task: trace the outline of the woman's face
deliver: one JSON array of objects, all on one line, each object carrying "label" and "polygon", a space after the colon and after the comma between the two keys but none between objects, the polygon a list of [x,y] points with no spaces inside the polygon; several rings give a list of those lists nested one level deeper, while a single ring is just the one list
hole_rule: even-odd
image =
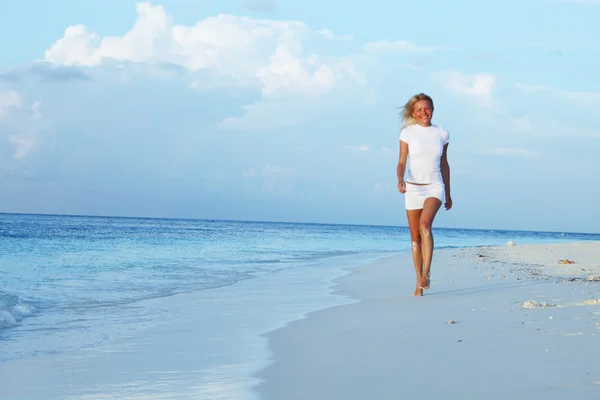
[{"label": "woman's face", "polygon": [[433,110],[432,106],[428,100],[420,100],[415,103],[412,115],[415,119],[419,125],[425,126],[429,126],[431,123],[431,121]]}]

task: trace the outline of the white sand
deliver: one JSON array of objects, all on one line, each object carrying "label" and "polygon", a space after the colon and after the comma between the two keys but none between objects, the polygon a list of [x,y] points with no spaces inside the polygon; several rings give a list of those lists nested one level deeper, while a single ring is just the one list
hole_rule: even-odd
[{"label": "white sand", "polygon": [[[360,299],[357,303],[321,310],[268,335],[275,361],[258,376],[265,381],[256,389],[264,400],[325,399],[331,400],[396,399],[600,399],[600,304],[594,301],[600,299],[600,282],[586,281],[586,275],[600,273],[600,243],[583,243],[521,246],[436,251],[432,273],[432,288],[421,298],[412,297],[415,281],[410,254],[353,269],[351,274],[339,279],[338,293]],[[556,261],[567,258],[576,264],[560,265]]]},{"label": "white sand", "polygon": [[[495,247],[484,247],[469,249],[469,254],[487,262],[513,264],[513,268],[528,269],[533,273],[573,279],[591,279],[597,277],[600,281],[600,244],[596,242],[580,242],[574,243],[547,245],[523,245]],[[563,260],[573,261],[573,263],[566,264],[559,262]]]}]

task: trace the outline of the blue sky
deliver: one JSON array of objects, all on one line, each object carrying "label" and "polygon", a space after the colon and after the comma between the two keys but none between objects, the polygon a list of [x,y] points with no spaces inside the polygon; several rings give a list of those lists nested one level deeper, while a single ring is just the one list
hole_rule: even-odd
[{"label": "blue sky", "polygon": [[140,2],[120,0],[98,2],[26,0],[0,3],[5,22],[0,27],[2,50],[0,61],[0,212],[49,213],[405,225],[404,203],[395,186],[399,128],[398,109],[413,93],[424,91],[435,99],[434,123],[445,127],[452,135],[449,151],[454,209],[440,213],[435,225],[448,227],[598,232],[600,223],[597,150],[600,144],[600,80],[594,78],[600,66],[597,19],[600,13],[600,1],[544,0],[489,2],[459,0],[403,3],[375,0],[370,2],[257,0]]}]

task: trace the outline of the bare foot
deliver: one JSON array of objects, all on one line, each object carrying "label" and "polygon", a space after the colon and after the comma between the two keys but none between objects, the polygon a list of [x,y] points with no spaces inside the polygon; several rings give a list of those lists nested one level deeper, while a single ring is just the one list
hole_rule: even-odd
[{"label": "bare foot", "polygon": [[416,288],[414,293],[413,296],[423,296],[423,289],[417,286],[417,288]]},{"label": "bare foot", "polygon": [[423,275],[421,278],[420,287],[423,289],[428,289],[430,288],[430,284],[429,277],[428,275]]}]

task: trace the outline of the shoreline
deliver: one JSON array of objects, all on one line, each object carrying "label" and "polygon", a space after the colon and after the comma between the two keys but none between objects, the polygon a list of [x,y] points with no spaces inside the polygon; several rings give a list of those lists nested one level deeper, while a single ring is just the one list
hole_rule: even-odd
[{"label": "shoreline", "polygon": [[[462,398],[529,398],[559,399],[576,393],[582,400],[600,397],[600,366],[593,365],[600,355],[595,336],[600,335],[600,282],[586,277],[600,275],[600,242],[583,242],[505,246],[483,246],[436,250],[432,266],[431,288],[420,299],[412,296],[415,280],[410,253],[389,257],[366,265],[347,267],[348,273],[334,280],[331,294],[348,297],[356,302],[310,312],[302,319],[265,334],[272,357],[268,366],[255,375],[262,382],[254,388],[261,399],[393,399],[414,396],[442,399],[455,394]],[[570,259],[574,264],[557,264],[561,259]],[[477,382],[464,378],[470,374]]]},{"label": "shoreline", "polygon": [[[348,273],[348,265],[357,266],[388,257],[385,253],[332,256],[297,268],[287,268],[251,279],[241,280],[234,285],[141,300],[133,305],[138,318],[146,319],[143,323],[108,335],[100,342],[72,348],[61,352],[40,354],[32,357],[13,358],[0,363],[0,398],[21,399],[41,398],[50,399],[79,398],[189,398],[256,399],[253,388],[256,383],[255,374],[267,365],[271,355],[264,333],[286,326],[289,322],[304,319],[309,312],[353,301],[344,296],[331,295],[332,282]],[[79,336],[71,333],[65,339],[76,343]],[[16,342],[10,345],[16,349],[20,344]]]},{"label": "shoreline", "polygon": [[[8,398],[83,398],[132,397],[207,398],[218,393],[219,398],[259,399],[326,399],[402,398],[402,387],[389,384],[390,370],[395,371],[394,380],[410,384],[416,381],[414,371],[463,362],[464,354],[452,347],[460,343],[466,348],[473,342],[479,347],[475,354],[490,350],[486,343],[476,343],[481,338],[495,338],[484,329],[490,325],[514,338],[523,330],[536,328],[544,330],[562,321],[556,313],[597,310],[600,316],[600,306],[580,304],[582,300],[600,299],[600,294],[583,296],[581,288],[599,288],[596,282],[532,275],[532,265],[513,266],[504,262],[502,251],[510,251],[516,262],[522,248],[518,247],[486,246],[435,249],[431,288],[422,298],[413,298],[414,276],[410,252],[403,252],[341,256],[297,269],[293,268],[239,282],[234,292],[214,289],[145,300],[135,305],[150,312],[144,324],[105,342],[66,352],[0,363],[0,375],[5,378],[0,393]],[[543,331],[548,335],[562,335],[573,340],[587,340],[590,330],[600,335],[600,330],[590,325],[600,320],[583,313],[581,318],[561,327],[560,331]],[[543,319],[525,320],[512,331],[506,327],[516,324],[500,314],[505,309],[513,315],[520,313],[525,301],[532,301],[529,316],[544,315]],[[593,348],[596,343],[582,342],[581,347],[570,351],[574,354],[600,356]],[[453,389],[442,382],[440,392],[430,392],[431,398],[445,398]],[[600,373],[593,368],[588,371],[592,385],[600,385]],[[587,263],[578,256],[567,268],[574,269]],[[558,245],[522,245],[526,255],[538,247]],[[552,288],[563,286],[579,291],[575,295]],[[364,390],[379,386],[383,390],[374,396]],[[600,242],[583,242],[585,246],[600,246]],[[334,391],[347,385],[348,392],[341,393]],[[568,359],[566,364],[576,364],[576,359]],[[414,395],[429,394],[415,389]],[[77,342],[78,336],[70,336],[68,340]],[[571,375],[569,383],[581,377]],[[440,333],[459,336],[434,336]],[[486,257],[478,257],[484,249]],[[404,369],[410,364],[413,371]],[[359,368],[363,362],[367,370]]]}]

